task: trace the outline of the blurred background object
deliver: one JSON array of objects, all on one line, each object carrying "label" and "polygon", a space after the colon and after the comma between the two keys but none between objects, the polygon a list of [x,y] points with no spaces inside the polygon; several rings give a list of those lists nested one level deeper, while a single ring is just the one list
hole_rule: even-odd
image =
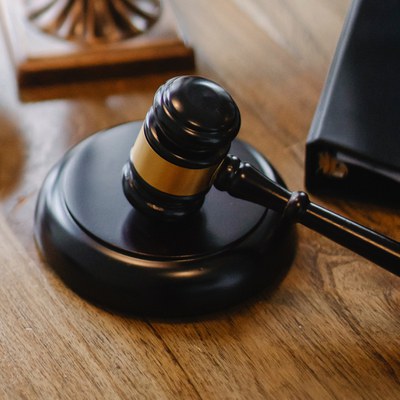
[{"label": "blurred background object", "polygon": [[397,205],[400,197],[400,137],[397,132],[400,121],[398,109],[400,86],[399,72],[400,60],[398,49],[400,45],[400,2],[396,0],[387,0],[383,3],[372,0],[354,0],[350,8],[320,100],[310,130],[306,147],[306,185],[310,191],[337,196],[354,197],[391,201]]},{"label": "blurred background object", "polygon": [[185,44],[179,33],[169,2],[157,0],[31,0],[27,2],[18,0],[14,2],[4,1],[0,2],[0,10],[1,22],[7,37],[19,87],[44,85],[49,84],[143,74],[155,72],[188,70],[194,67],[194,51]]},{"label": "blurred background object", "polygon": [[147,31],[159,18],[161,14],[161,7],[160,0],[57,0],[46,0],[38,1],[33,0],[28,5],[28,16],[30,21],[42,31],[60,38],[90,45],[99,42],[115,42],[136,36]]}]

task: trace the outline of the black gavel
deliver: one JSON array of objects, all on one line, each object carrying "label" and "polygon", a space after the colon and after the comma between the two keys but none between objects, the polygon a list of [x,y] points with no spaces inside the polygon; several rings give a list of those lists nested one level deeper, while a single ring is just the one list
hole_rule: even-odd
[{"label": "black gavel", "polygon": [[276,182],[265,176],[247,162],[243,162],[233,155],[228,155],[231,142],[238,133],[240,126],[240,114],[237,106],[231,96],[221,87],[215,83],[204,78],[187,76],[175,78],[169,81],[158,90],[151,108],[130,154],[130,162],[124,167],[123,184],[125,195],[134,207],[152,217],[170,220],[183,218],[197,211],[201,206],[207,193],[212,186],[235,197],[259,204],[280,213],[294,222],[298,222],[318,232],[395,274],[400,276],[400,243],[311,202],[305,192],[291,192]]}]

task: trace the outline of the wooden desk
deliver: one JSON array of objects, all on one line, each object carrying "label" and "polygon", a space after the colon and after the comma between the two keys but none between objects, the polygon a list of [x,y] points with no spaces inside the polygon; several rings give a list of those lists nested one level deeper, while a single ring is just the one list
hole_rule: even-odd
[{"label": "wooden desk", "polygon": [[[43,89],[23,95],[28,102],[18,100],[9,61],[2,39],[0,45],[0,190],[3,216],[0,220],[0,398],[91,399],[139,398],[170,399],[182,398],[301,399],[400,399],[400,279],[310,231],[300,227],[297,255],[288,276],[274,293],[263,295],[236,310],[199,321],[176,323],[131,319],[109,313],[86,303],[63,285],[55,274],[39,259],[32,237],[34,205],[42,180],[52,164],[71,146],[95,131],[130,120],[143,119],[157,87],[172,75],[149,76],[136,79],[71,85],[67,88]],[[195,47],[197,55],[197,73],[218,81],[230,91],[241,109],[243,122],[241,136],[268,156],[292,189],[303,189],[304,145],[308,130],[348,6],[349,0],[246,0],[175,0],[176,11],[184,31]],[[317,199],[331,208],[400,240],[400,212],[388,206],[326,199]],[[62,96],[55,100],[45,100],[55,96]]]}]

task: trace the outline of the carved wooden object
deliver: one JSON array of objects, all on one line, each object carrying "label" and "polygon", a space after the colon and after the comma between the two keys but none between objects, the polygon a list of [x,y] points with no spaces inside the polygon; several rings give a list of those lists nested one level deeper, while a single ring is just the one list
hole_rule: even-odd
[{"label": "carved wooden object", "polygon": [[35,26],[47,33],[64,39],[86,44],[91,44],[99,42],[115,42],[136,36],[147,31],[159,19],[161,12],[160,0],[70,0],[30,0],[27,9],[29,18]]},{"label": "carved wooden object", "polygon": [[194,64],[193,50],[185,44],[178,34],[175,21],[168,1],[150,0],[33,0],[27,1],[18,0],[11,2],[0,2],[0,11],[1,21],[8,40],[19,86],[35,86],[54,83],[133,75],[170,70],[190,70]]}]

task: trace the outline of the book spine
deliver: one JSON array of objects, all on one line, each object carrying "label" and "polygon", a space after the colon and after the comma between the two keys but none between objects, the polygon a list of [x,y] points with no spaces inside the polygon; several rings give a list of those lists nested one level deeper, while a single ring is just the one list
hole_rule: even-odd
[{"label": "book spine", "polygon": [[[311,124],[306,144],[306,168],[305,179],[306,187],[311,191],[317,188],[318,184],[323,176],[325,170],[330,177],[337,176],[338,172],[335,168],[334,172],[329,168],[324,170],[320,160],[335,159],[336,149],[329,143],[325,143],[320,139],[321,131],[328,107],[332,98],[332,94],[343,59],[349,44],[362,1],[363,0],[353,0],[344,23],[330,68],[327,75],[320,99],[318,103],[314,117]],[[341,173],[347,168],[340,164],[340,178],[344,178],[345,174]]]}]

